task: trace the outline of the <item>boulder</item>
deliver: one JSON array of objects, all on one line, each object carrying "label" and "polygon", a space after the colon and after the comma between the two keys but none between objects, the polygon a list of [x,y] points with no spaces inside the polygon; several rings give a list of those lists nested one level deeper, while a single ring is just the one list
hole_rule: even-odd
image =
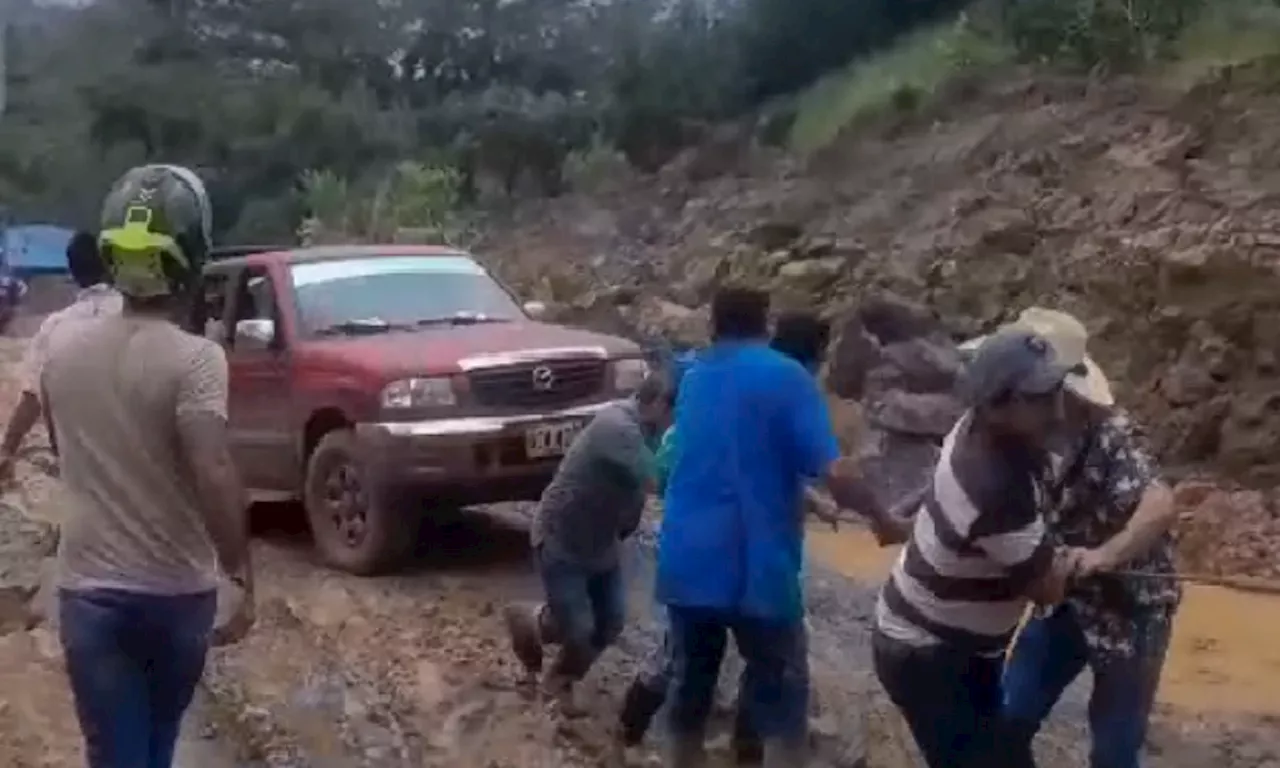
[{"label": "boulder", "polygon": [[625,316],[642,335],[664,338],[679,345],[699,346],[707,341],[710,329],[709,315],[706,310],[692,308],[652,296],[643,296],[633,305],[622,308]]},{"label": "boulder", "polygon": [[777,277],[780,289],[798,289],[817,293],[843,275],[847,265],[846,259],[841,256],[830,256],[826,257],[791,261],[782,265],[778,270]]},{"label": "boulder", "polygon": [[866,380],[870,371],[880,364],[881,356],[879,344],[865,331],[859,318],[850,315],[836,326],[836,341],[829,357],[827,376],[828,385],[838,397],[850,400],[861,400],[864,394]]},{"label": "boulder", "polygon": [[951,393],[912,393],[899,390],[889,390],[868,401],[866,408],[866,420],[869,425],[892,432],[905,435],[939,440],[949,433],[964,411],[964,404]]},{"label": "boulder", "polygon": [[992,208],[977,214],[971,219],[972,225],[979,230],[978,237],[979,247],[985,251],[1001,252],[1025,256],[1033,252],[1040,239],[1038,229],[1033,220],[1026,211],[1012,208]]},{"label": "boulder", "polygon": [[759,225],[751,232],[749,240],[761,250],[771,251],[786,249],[802,237],[804,230],[803,225],[795,221],[777,220],[773,221],[767,221]]},{"label": "boulder", "polygon": [[963,358],[957,346],[949,341],[931,337],[918,337],[910,340],[885,345],[881,349],[881,364],[872,374],[867,383],[868,392],[877,389],[899,389],[913,393],[950,393],[954,391],[964,365]]},{"label": "boulder", "polygon": [[882,506],[887,509],[909,514],[915,510],[898,509],[902,504],[925,488],[931,481],[934,469],[940,456],[940,447],[933,439],[898,433],[870,425],[862,430],[854,456],[863,475],[869,479],[872,491]]},{"label": "boulder", "polygon": [[946,330],[942,322],[934,312],[926,306],[889,292],[883,292],[871,296],[864,300],[855,312],[864,330],[880,344],[885,345],[924,336],[946,336]]}]

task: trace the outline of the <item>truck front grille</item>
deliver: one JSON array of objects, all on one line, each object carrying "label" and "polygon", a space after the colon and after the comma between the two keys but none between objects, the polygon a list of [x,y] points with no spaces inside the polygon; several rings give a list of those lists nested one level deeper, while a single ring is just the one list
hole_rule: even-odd
[{"label": "truck front grille", "polygon": [[520,364],[472,371],[469,376],[472,395],[478,404],[486,406],[509,406],[552,407],[568,405],[601,392],[605,385],[606,361],[596,358],[584,358]]}]

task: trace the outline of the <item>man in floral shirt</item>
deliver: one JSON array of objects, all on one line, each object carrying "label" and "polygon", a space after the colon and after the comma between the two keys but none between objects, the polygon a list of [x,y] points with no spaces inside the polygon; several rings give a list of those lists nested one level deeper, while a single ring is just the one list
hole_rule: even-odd
[{"label": "man in floral shirt", "polygon": [[1013,325],[1039,333],[1054,346],[1060,359],[1075,366],[1067,381],[1065,444],[1052,473],[1046,521],[1056,544],[1071,548],[1077,563],[1076,579],[1063,604],[1037,613],[1023,629],[1009,655],[1004,678],[1004,713],[1009,722],[1013,765],[1028,768],[1035,765],[1030,745],[1042,722],[1067,686],[1088,666],[1095,680],[1088,713],[1092,735],[1090,768],[1137,768],[1181,592],[1175,578],[1171,529],[1176,520],[1171,491],[1158,477],[1157,469],[1136,426],[1116,406],[1107,379],[1085,353],[1087,334],[1081,322],[1064,313],[1031,307]]}]

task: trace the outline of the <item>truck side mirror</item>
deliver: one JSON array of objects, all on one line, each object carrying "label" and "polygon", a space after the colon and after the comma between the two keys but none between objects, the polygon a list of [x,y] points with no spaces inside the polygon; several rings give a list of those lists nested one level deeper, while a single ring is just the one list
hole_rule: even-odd
[{"label": "truck side mirror", "polygon": [[237,321],[235,328],[235,346],[240,349],[253,350],[267,350],[273,348],[276,334],[275,322],[271,319],[256,318]]}]

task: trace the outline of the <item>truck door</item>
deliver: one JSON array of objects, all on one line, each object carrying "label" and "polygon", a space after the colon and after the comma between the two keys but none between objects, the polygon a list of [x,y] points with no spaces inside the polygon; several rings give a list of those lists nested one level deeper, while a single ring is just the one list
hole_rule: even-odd
[{"label": "truck door", "polygon": [[243,268],[233,279],[226,339],[230,372],[230,398],[229,427],[233,454],[246,486],[258,492],[292,492],[297,489],[300,477],[291,417],[290,351],[286,346],[271,276],[265,267],[251,265]]}]

